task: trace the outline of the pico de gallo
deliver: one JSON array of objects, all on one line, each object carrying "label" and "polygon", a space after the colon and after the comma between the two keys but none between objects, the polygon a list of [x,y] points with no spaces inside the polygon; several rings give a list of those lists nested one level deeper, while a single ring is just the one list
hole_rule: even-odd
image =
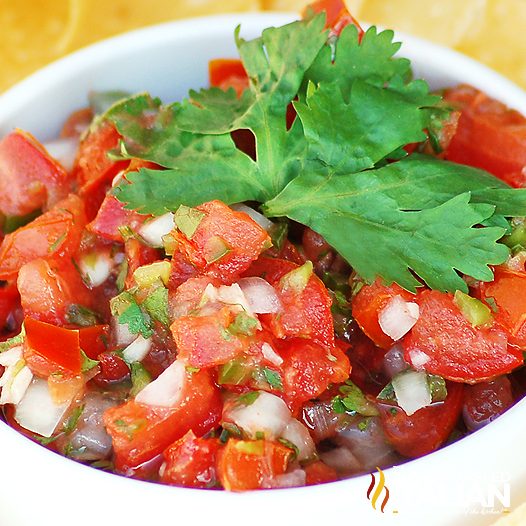
[{"label": "pico de gallo", "polygon": [[[173,485],[238,491],[311,485],[345,478],[425,455],[490,423],[525,394],[524,351],[526,347],[526,186],[526,118],[466,84],[432,95],[424,82],[410,79],[407,60],[392,57],[398,49],[390,32],[363,31],[340,0],[321,0],[308,7],[302,21],[265,32],[259,41],[238,41],[241,59],[218,59],[210,62],[210,91],[191,92],[188,100],[167,107],[146,95],[129,97],[121,92],[91,94],[89,107],[70,115],[58,140],[42,144],[28,133],[17,129],[0,140],[2,239],[0,247],[0,402],[5,422],[41,445],[81,463],[130,477]],[[372,223],[386,230],[382,240]],[[274,137],[264,142],[267,124]],[[469,261],[458,263],[457,252]]]}]

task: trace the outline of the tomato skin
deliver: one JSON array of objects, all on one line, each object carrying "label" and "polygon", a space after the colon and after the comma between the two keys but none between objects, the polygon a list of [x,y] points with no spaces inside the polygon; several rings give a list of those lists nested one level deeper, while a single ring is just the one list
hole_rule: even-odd
[{"label": "tomato skin", "polygon": [[211,86],[218,87],[224,90],[231,88],[235,89],[238,96],[239,97],[249,84],[248,76],[240,59],[214,59],[209,62],[209,80]]},{"label": "tomato skin", "polygon": [[28,133],[18,130],[6,136],[0,143],[0,191],[2,198],[0,205],[0,212],[6,215],[17,216],[22,216],[39,209],[47,209],[66,196],[71,188],[71,181],[65,169],[49,155],[38,141]]},{"label": "tomato skin", "polygon": [[309,14],[310,9],[315,13],[326,12],[326,19],[325,28],[331,29],[331,34],[338,36],[345,27],[350,24],[354,25],[358,30],[359,39],[361,40],[364,32],[359,23],[354,18],[347,9],[343,0],[318,0],[307,5],[303,13],[304,18]]},{"label": "tomato skin", "polygon": [[103,352],[96,357],[99,363],[100,372],[92,380],[101,387],[106,388],[112,385],[123,381],[129,377],[130,373],[129,367],[123,359],[115,353],[109,352]]},{"label": "tomato skin", "polygon": [[97,359],[98,355],[106,351],[106,345],[105,341],[109,340],[110,329],[109,325],[100,324],[87,327],[81,327],[78,329],[79,333],[79,342],[81,348],[90,359]]},{"label": "tomato skin", "polygon": [[78,304],[88,307],[92,306],[92,294],[83,283],[81,278],[71,262],[67,261],[58,262],[51,260],[38,259],[28,263],[21,268],[17,281],[17,285],[21,298],[21,304],[25,314],[41,321],[64,326],[67,322],[66,315],[68,307],[72,304]]},{"label": "tomato skin", "polygon": [[174,407],[156,407],[138,403],[131,400],[117,407],[108,409],[104,415],[104,421],[108,432],[112,438],[115,456],[115,466],[117,471],[125,473],[151,459],[163,451],[171,444],[180,438],[191,429],[197,436],[201,436],[218,425],[221,417],[222,407],[221,396],[208,371],[202,370],[188,377],[179,403]]},{"label": "tomato skin", "polygon": [[327,389],[330,384],[343,382],[349,377],[350,369],[350,362],[346,355],[336,346],[329,351],[324,347],[312,341],[298,338],[275,343],[276,348],[283,361],[280,367],[283,383],[283,396],[294,414],[303,403],[319,396]]},{"label": "tomato skin", "polygon": [[390,348],[395,342],[392,338],[384,333],[379,324],[378,317],[383,308],[387,305],[390,300],[396,296],[400,296],[407,301],[414,301],[415,295],[403,289],[395,283],[388,286],[383,284],[381,280],[378,279],[370,285],[365,284],[352,299],[352,315],[364,333],[379,347],[386,349]]},{"label": "tomato skin", "polygon": [[324,483],[332,482],[338,480],[338,475],[336,471],[321,461],[316,461],[311,463],[304,467],[304,470],[306,474],[306,485],[314,485]]},{"label": "tomato skin", "polygon": [[[269,246],[271,242],[268,233],[250,218],[246,213],[234,211],[220,201],[210,201],[195,208],[205,214],[195,232],[190,240],[182,235],[179,240],[179,249],[189,263],[207,275],[215,277],[228,284],[233,282],[256,260],[263,250]],[[228,251],[221,256],[214,247],[218,243]]]},{"label": "tomato skin", "polygon": [[55,372],[62,372],[75,376],[80,374],[82,361],[80,351],[79,330],[70,330],[36,320],[30,317],[25,317],[24,325],[26,332],[26,345],[24,351],[24,357],[30,369],[36,374],[46,377]]},{"label": "tomato skin", "polygon": [[230,438],[225,446],[219,453],[217,465],[219,480],[225,489],[231,491],[242,491],[270,487],[270,482],[277,476],[285,473],[293,453],[292,450],[279,443],[263,440],[247,441]]},{"label": "tomato skin", "polygon": [[444,402],[423,408],[409,416],[400,408],[378,401],[378,407],[384,431],[389,441],[397,452],[409,458],[416,458],[432,452],[439,448],[448,438],[460,416],[462,410],[464,390],[464,385],[448,381],[447,386],[448,394]]},{"label": "tomato skin", "polygon": [[518,112],[491,98],[471,86],[462,85],[457,87],[446,90],[444,96],[446,101],[458,105],[461,111],[456,131],[446,151],[446,159],[459,163],[484,169],[514,187],[521,187],[526,185],[526,175],[522,172],[526,164],[526,118]]},{"label": "tomato skin", "polygon": [[498,267],[494,269],[494,281],[487,283],[481,283],[479,289],[479,296],[484,302],[492,297],[497,310],[493,314],[495,321],[499,324],[508,332],[510,344],[518,346],[521,348],[526,348],[526,273],[522,272],[517,272]]},{"label": "tomato skin", "polygon": [[201,368],[212,367],[226,363],[239,355],[248,348],[248,337],[230,335],[227,330],[228,326],[234,322],[235,315],[228,306],[210,316],[184,316],[176,319],[170,327],[179,352],[179,358],[194,367]]},{"label": "tomato skin", "polygon": [[123,242],[122,236],[118,228],[129,223],[129,217],[133,212],[125,210],[123,203],[118,200],[114,195],[106,195],[94,219],[87,226],[88,230],[110,241]]},{"label": "tomato skin", "polygon": [[181,438],[175,442],[164,451],[165,466],[161,478],[162,483],[179,486],[198,488],[209,488],[213,487],[217,484],[216,463],[216,457],[221,445],[218,439],[208,438],[197,438],[191,429]]},{"label": "tomato skin", "polygon": [[508,345],[506,333],[494,323],[488,327],[473,327],[454,303],[452,295],[433,290],[425,290],[416,297],[420,308],[419,320],[402,341],[405,360],[412,364],[411,351],[418,351],[426,354],[430,359],[422,366],[428,373],[435,374],[454,381],[473,383],[498,376],[509,372],[523,363],[522,351]]},{"label": "tomato skin", "polygon": [[38,258],[63,258],[72,254],[79,247],[82,230],[86,223],[83,201],[73,194],[58,203],[55,207],[35,219],[25,226],[18,229],[10,234],[6,235],[0,247],[0,279],[9,280],[14,279],[23,265]]}]

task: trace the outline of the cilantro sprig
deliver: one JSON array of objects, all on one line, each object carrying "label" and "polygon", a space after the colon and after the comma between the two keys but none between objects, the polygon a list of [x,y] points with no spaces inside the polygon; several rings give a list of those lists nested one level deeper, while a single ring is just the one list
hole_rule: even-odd
[{"label": "cilantro sprig", "polygon": [[[193,206],[215,198],[231,203],[249,200],[261,203],[263,212],[270,217],[285,217],[301,222],[322,235],[367,281],[380,276],[387,282],[396,282],[411,291],[423,282],[441,291],[468,290],[461,273],[487,282],[493,275],[489,266],[503,262],[510,251],[497,241],[506,233],[507,217],[526,215],[526,190],[514,190],[483,171],[421,155],[407,156],[403,146],[422,141],[439,129],[448,112],[438,96],[430,94],[427,82],[412,79],[409,60],[394,56],[401,44],[393,42],[393,33],[370,28],[360,41],[355,26],[346,27],[336,42],[324,30],[324,15],[265,30],[260,37],[247,42],[235,34],[240,57],[249,76],[249,87],[238,99],[234,91],[215,88],[191,91],[188,99],[167,106],[143,93],[115,104],[106,114],[122,135],[121,156],[150,160],[167,170],[142,169],[129,175],[114,191],[128,208],[157,215],[184,205]],[[230,133],[249,129],[255,137],[256,153],[255,160],[237,148]],[[287,106],[293,103],[297,116],[289,130],[286,124]]]}]

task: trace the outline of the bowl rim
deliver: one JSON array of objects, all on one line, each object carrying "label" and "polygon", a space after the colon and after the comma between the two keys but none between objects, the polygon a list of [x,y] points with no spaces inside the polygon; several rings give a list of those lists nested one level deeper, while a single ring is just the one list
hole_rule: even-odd
[{"label": "bowl rim", "polygon": [[[206,16],[153,25],[121,34],[87,46],[48,65],[16,84],[0,95],[0,124],[12,114],[18,112],[35,86],[52,85],[57,74],[73,77],[78,71],[104,60],[105,53],[110,50],[112,55],[131,52],[135,49],[143,48],[147,39],[149,47],[166,41],[170,34],[177,32],[179,40],[195,32],[196,26],[227,25],[230,29],[238,25],[264,27],[286,23],[297,18],[295,14],[278,12],[244,14],[240,13]],[[412,47],[412,61],[416,55],[422,61],[433,52],[433,63],[462,76],[479,77],[490,83],[489,89],[479,86],[492,96],[502,100],[512,107],[526,113],[526,92],[512,82],[493,70],[458,52],[437,44],[399,32],[395,32],[396,38],[404,43],[400,55],[405,56],[406,47]],[[526,412],[526,401],[522,399],[488,426],[454,443],[425,456],[384,470],[387,477],[391,475],[413,477],[416,470],[436,468],[455,453],[457,457],[470,457],[463,454],[494,437],[498,438],[511,421],[516,421],[518,412]],[[26,443],[26,448],[36,448],[54,463],[62,461],[73,477],[79,468],[94,481],[111,476],[115,482],[123,487],[131,485],[161,494],[171,494],[175,492],[195,495],[200,493],[191,488],[167,486],[124,477],[94,469],[59,455],[25,437],[5,423],[0,422],[0,435],[5,435],[12,442]],[[318,486],[291,488],[274,493],[281,495],[298,494],[309,495],[313,492],[329,495],[332,487],[361,488],[368,473],[358,476]],[[209,498],[217,498],[234,500],[268,498],[268,492],[253,491],[242,494],[208,491]],[[446,452],[451,453],[444,459]]]}]

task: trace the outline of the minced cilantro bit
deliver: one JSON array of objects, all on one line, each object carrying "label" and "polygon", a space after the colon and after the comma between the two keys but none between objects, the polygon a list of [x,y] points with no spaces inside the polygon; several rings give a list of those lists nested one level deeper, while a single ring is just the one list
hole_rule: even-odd
[{"label": "minced cilantro bit", "polygon": [[297,446],[295,444],[288,440],[283,438],[278,438],[278,442],[285,446],[293,451],[293,455],[290,460],[292,463],[299,455],[299,450]]},{"label": "minced cilantro bit", "polygon": [[132,387],[130,391],[130,396],[134,397],[147,385],[151,382],[152,378],[150,374],[143,365],[139,362],[134,362],[130,364],[131,373],[131,377]]},{"label": "minced cilantro bit", "polygon": [[92,369],[99,364],[99,361],[91,359],[87,356],[85,352],[81,349],[80,351],[81,355],[81,372],[86,372]]},{"label": "minced cilantro bit", "polygon": [[248,406],[253,404],[256,401],[260,394],[258,391],[252,391],[243,394],[237,398],[238,403]]},{"label": "minced cilantro bit", "polygon": [[280,281],[280,286],[285,290],[291,290],[298,295],[304,291],[313,273],[313,264],[309,259],[301,266],[289,272],[282,277]]},{"label": "minced cilantro bit", "polygon": [[278,372],[271,369],[267,367],[263,367],[262,372],[267,382],[273,390],[283,391],[283,381],[281,376]]},{"label": "minced cilantro bit", "polygon": [[492,316],[490,308],[479,300],[470,296],[459,290],[456,290],[454,297],[454,302],[467,320],[471,323],[474,328],[485,324],[492,320]]},{"label": "minced cilantro bit", "polygon": [[110,306],[112,314],[118,317],[119,324],[127,324],[129,331],[133,334],[140,334],[145,338],[149,338],[153,333],[152,321],[150,315],[143,310],[137,303],[134,297],[128,290],[111,299]]},{"label": "minced cilantro bit", "polygon": [[332,404],[333,410],[337,413],[343,413],[360,414],[364,416],[376,416],[379,414],[375,404],[367,399],[359,387],[349,380],[348,379],[344,385],[340,386],[339,390],[341,394],[336,396],[333,400]]},{"label": "minced cilantro bit", "polygon": [[276,221],[270,229],[269,233],[271,238],[272,244],[279,252],[282,249],[284,244],[287,239],[289,227],[287,221]]},{"label": "minced cilantro bit", "polygon": [[147,312],[151,318],[158,321],[164,326],[168,327],[170,323],[168,304],[168,290],[164,286],[160,286],[155,289],[146,297],[141,305]]},{"label": "minced cilantro bit", "polygon": [[231,333],[235,335],[239,335],[250,336],[254,335],[259,325],[258,320],[252,316],[249,315],[245,312],[239,312],[236,316],[235,320],[228,326],[227,330]]},{"label": "minced cilantro bit", "polygon": [[396,395],[394,389],[394,388],[391,382],[389,382],[380,392],[377,396],[377,399],[391,401],[396,401]]},{"label": "minced cilantro bit", "polygon": [[68,306],[66,313],[66,321],[71,324],[77,325],[81,327],[87,327],[95,325],[99,322],[99,318],[97,314],[90,309],[81,305],[76,304],[72,304]]},{"label": "minced cilantro bit", "polygon": [[192,375],[199,372],[200,370],[200,368],[192,366],[187,365],[185,368],[185,371],[190,375]]},{"label": "minced cilantro bit", "polygon": [[145,426],[147,422],[141,419],[139,420],[128,422],[122,419],[116,419],[113,423],[117,429],[126,435],[129,441],[131,441],[136,433]]},{"label": "minced cilantro bit", "polygon": [[63,242],[66,238],[66,233],[64,233],[60,236],[49,246],[48,251],[49,253],[53,253],[61,246]]},{"label": "minced cilantro bit", "polygon": [[82,414],[86,405],[82,404],[75,407],[63,425],[62,431],[66,434],[70,434],[74,431]]},{"label": "minced cilantro bit", "polygon": [[366,418],[360,421],[357,426],[359,430],[363,432],[364,431],[367,429],[370,422],[370,420]]}]

